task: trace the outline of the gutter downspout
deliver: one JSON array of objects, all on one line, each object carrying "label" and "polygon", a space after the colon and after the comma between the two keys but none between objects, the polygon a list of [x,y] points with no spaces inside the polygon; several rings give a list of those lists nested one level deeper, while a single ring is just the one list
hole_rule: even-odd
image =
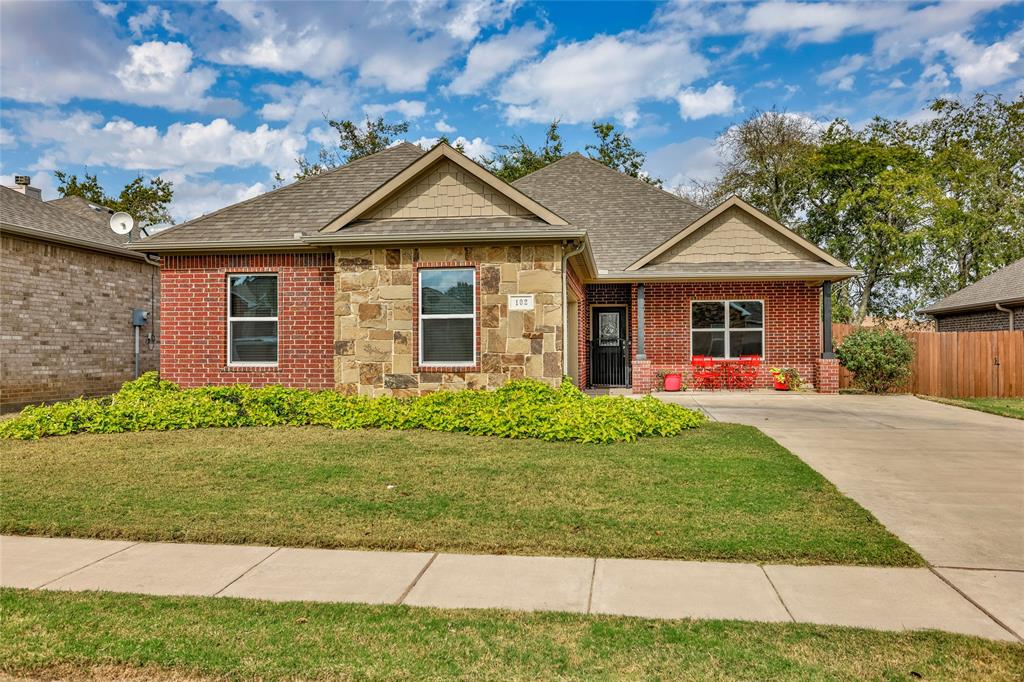
[{"label": "gutter downspout", "polygon": [[567,269],[567,265],[569,258],[582,253],[586,245],[585,241],[581,241],[578,247],[574,250],[570,252],[564,252],[561,259],[562,277],[562,295],[561,299],[562,315],[562,335],[563,375],[564,377],[568,367],[569,354],[568,343],[568,311],[567,288],[568,284]]},{"label": "gutter downspout", "polygon": [[1009,314],[1009,331],[1015,331],[1015,314],[1013,310],[1005,307],[1000,304],[996,303],[995,306],[996,310]]}]

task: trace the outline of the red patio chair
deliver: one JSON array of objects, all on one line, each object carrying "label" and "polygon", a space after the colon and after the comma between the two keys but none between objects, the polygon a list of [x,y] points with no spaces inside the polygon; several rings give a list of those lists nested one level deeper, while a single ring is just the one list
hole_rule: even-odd
[{"label": "red patio chair", "polygon": [[748,390],[753,388],[757,378],[759,369],[761,362],[761,357],[756,355],[746,355],[740,357],[735,364],[732,375],[733,388]]},{"label": "red patio chair", "polygon": [[721,372],[714,359],[708,356],[698,355],[692,357],[691,363],[693,370],[694,387],[700,389],[709,389],[714,390],[720,385],[721,379]]}]

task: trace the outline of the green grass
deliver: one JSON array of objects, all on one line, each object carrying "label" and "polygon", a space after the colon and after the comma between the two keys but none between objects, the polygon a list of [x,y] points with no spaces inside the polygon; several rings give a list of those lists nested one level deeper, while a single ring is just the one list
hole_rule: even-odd
[{"label": "green grass", "polygon": [[172,598],[103,593],[68,593],[4,590],[0,592],[0,671],[15,675],[41,674],[56,678],[177,679],[207,677],[242,679],[638,679],[695,680],[734,679],[864,680],[939,679],[1019,680],[1024,673],[1024,646],[932,631],[891,633],[834,627],[718,621],[650,621],[619,617],[421,609],[347,604],[275,603],[221,598]]},{"label": "green grass", "polygon": [[150,540],[493,553],[920,566],[922,559],[859,506],[792,454],[752,427],[711,424],[672,438],[651,438],[628,444],[591,445],[491,438],[433,432],[339,431],[315,427],[228,429],[71,436],[28,442],[0,442],[0,530],[4,533]]},{"label": "green grass", "polygon": [[1024,398],[1015,397],[999,398],[987,398],[983,397],[967,398],[947,398],[932,396],[921,395],[917,397],[940,403],[1018,419],[1024,419]]}]

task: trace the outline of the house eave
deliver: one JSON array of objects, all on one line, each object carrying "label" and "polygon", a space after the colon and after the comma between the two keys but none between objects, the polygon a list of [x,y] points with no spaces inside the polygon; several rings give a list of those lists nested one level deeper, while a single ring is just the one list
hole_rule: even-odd
[{"label": "house eave", "polygon": [[7,233],[46,242],[50,242],[96,252],[103,253],[136,260],[144,260],[146,256],[142,253],[134,253],[127,244],[123,248],[82,239],[38,229],[6,222],[2,222],[0,226],[0,233]]},{"label": "house eave", "polygon": [[161,244],[151,244],[144,240],[126,246],[132,250],[147,253],[161,253],[165,254],[184,253],[202,253],[243,252],[269,252],[308,251],[316,248],[299,239],[280,239],[276,240],[251,240],[172,242]]},{"label": "house eave", "polygon": [[570,239],[585,239],[586,231],[577,229],[566,230],[550,229],[552,230],[520,231],[492,231],[486,232],[469,230],[465,231],[430,234],[419,233],[399,233],[387,235],[345,235],[343,231],[336,233],[310,235],[304,238],[305,243],[316,245],[365,245],[470,243],[523,242],[555,242]]},{"label": "house eave", "polygon": [[919,314],[928,315],[934,317],[974,311],[991,309],[998,305],[1004,306],[1024,304],[1024,297],[1018,296],[1004,299],[988,301],[981,303],[974,303],[938,308],[924,308],[917,311]]},{"label": "house eave", "polygon": [[859,275],[858,271],[851,269],[826,272],[819,270],[793,271],[784,273],[751,271],[747,272],[725,271],[715,271],[711,270],[693,273],[651,272],[631,271],[598,272],[595,280],[601,282],[690,282],[713,281],[840,281]]}]

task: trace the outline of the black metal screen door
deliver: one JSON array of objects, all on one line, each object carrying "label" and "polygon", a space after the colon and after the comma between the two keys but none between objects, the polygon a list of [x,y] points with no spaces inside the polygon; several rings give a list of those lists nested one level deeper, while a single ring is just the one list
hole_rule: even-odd
[{"label": "black metal screen door", "polygon": [[601,307],[592,309],[591,344],[591,386],[628,386],[628,344],[626,314],[626,307]]}]

